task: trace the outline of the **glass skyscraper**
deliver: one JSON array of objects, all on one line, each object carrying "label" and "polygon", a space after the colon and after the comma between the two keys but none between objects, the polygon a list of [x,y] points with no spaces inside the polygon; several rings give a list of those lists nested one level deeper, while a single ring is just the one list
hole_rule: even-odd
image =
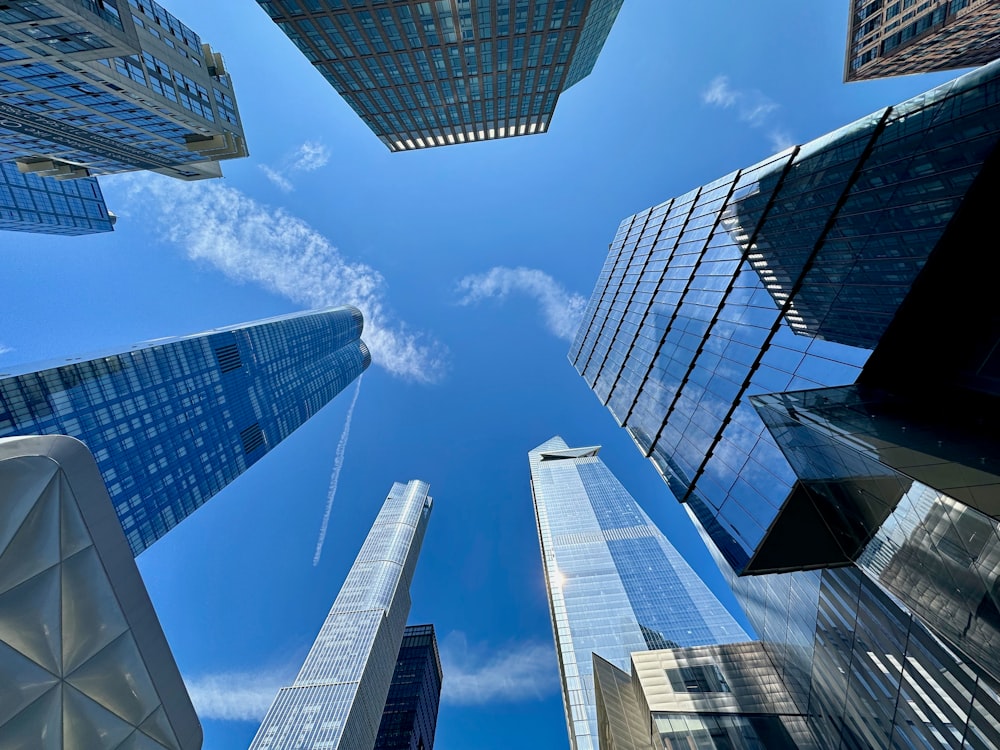
[{"label": "glass skyscraper", "polygon": [[442,669],[433,625],[415,625],[406,627],[398,655],[374,748],[378,750],[432,750],[434,741],[442,681]]},{"label": "glass skyscraper", "polygon": [[236,478],[336,396],[365,370],[372,359],[360,337],[364,320],[356,308],[342,307],[292,314],[189,336],[162,339],[134,346],[123,352],[42,365],[27,365],[0,372],[0,435],[65,434],[81,439],[94,454],[134,555],[140,553]]},{"label": "glass skyscraper", "polygon": [[926,0],[918,4],[915,0],[848,0],[849,11],[848,42],[845,64],[844,81],[851,81],[977,66],[990,62],[1000,56],[1000,3],[996,0]]},{"label": "glass skyscraper", "polygon": [[262,7],[390,150],[398,151],[546,132],[560,94],[590,73],[621,7],[622,0],[462,0],[455,2],[377,2],[373,0],[257,0]]},{"label": "glass skyscraper", "polygon": [[97,180],[92,178],[62,181],[47,179],[30,174],[22,174],[12,162],[0,162],[0,229],[38,233],[69,235],[79,235],[112,230],[116,218],[109,213]]},{"label": "glass skyscraper", "polygon": [[401,646],[410,605],[409,591],[432,506],[428,484],[414,479],[406,484],[394,483],[293,685],[280,689],[249,750],[298,750],[305,747],[352,750],[374,747]]},{"label": "glass skyscraper", "polygon": [[828,748],[913,747],[1000,747],[1000,658],[995,647],[1000,619],[1000,462],[996,428],[1000,414],[1000,332],[993,289],[1000,263],[981,243],[991,230],[993,199],[1000,185],[1000,64],[994,63],[919,96],[630,217],[621,224],[569,358],[696,521],[786,684],[809,699],[806,714]]},{"label": "glass skyscraper", "polygon": [[221,58],[191,30],[153,0],[42,0],[0,5],[0,117],[0,161],[16,162],[20,171],[64,179],[147,169],[185,180],[221,177],[218,161],[248,155],[232,87]]},{"label": "glass skyscraper", "polygon": [[597,710],[593,666],[595,654],[621,670],[628,670],[632,652],[745,641],[750,638],[597,456],[600,446],[570,448],[561,437],[553,437],[529,453],[531,484],[572,750],[596,750],[598,746]]}]

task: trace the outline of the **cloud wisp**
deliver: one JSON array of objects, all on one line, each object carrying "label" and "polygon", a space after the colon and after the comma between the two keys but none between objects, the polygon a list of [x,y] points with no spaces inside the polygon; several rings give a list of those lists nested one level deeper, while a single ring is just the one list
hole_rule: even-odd
[{"label": "cloud wisp", "polygon": [[572,340],[581,321],[587,300],[581,295],[569,292],[551,276],[540,270],[525,268],[494,267],[485,273],[466,276],[458,282],[458,291],[462,294],[459,305],[476,304],[487,298],[505,299],[511,293],[521,294],[531,297],[539,304],[548,330],[559,338]]},{"label": "cloud wisp", "polygon": [[327,165],[331,157],[329,148],[321,142],[309,140],[305,142],[283,158],[279,167],[275,168],[265,164],[258,164],[260,169],[272,184],[283,192],[288,193],[294,190],[294,185],[289,175],[299,172],[309,172],[317,170]]},{"label": "cloud wisp", "polygon": [[325,144],[315,141],[306,141],[296,149],[292,157],[291,169],[295,171],[314,171],[326,166],[330,159],[331,155],[329,149]]},{"label": "cloud wisp", "polygon": [[7,346],[0,342],[0,356],[4,355],[15,350],[11,347]]},{"label": "cloud wisp", "polygon": [[130,201],[138,205],[136,214],[158,216],[160,237],[182,249],[189,259],[212,266],[234,282],[255,284],[310,310],[346,304],[357,306],[365,316],[364,339],[371,350],[373,362],[395,375],[422,382],[435,382],[445,374],[447,353],[442,345],[396,321],[385,303],[386,285],[381,273],[366,264],[348,261],[328,239],[305,222],[281,209],[262,205],[240,191],[216,181],[187,183],[145,173],[116,177],[107,184],[125,186]]},{"label": "cloud wisp", "polygon": [[184,680],[197,714],[201,719],[258,722],[263,718],[281,687],[289,683],[294,676],[294,671],[273,670],[254,672],[233,672],[210,674]]},{"label": "cloud wisp", "polygon": [[454,630],[442,641],[441,656],[444,679],[442,687],[442,701],[457,705],[483,705],[495,703],[511,703],[540,700],[558,691],[559,683],[555,653],[551,643],[530,642],[495,648],[484,645],[470,647],[464,634]]},{"label": "cloud wisp", "polygon": [[270,181],[283,192],[291,192],[294,188],[293,184],[281,173],[265,164],[258,164],[259,168]]},{"label": "cloud wisp", "polygon": [[347,411],[344,427],[336,449],[334,463],[329,486],[327,500],[313,560],[313,567],[318,566],[324,545],[331,513],[339,482],[340,475],[344,462],[354,410],[360,393],[362,377],[359,375],[352,400]]},{"label": "cloud wisp", "polygon": [[780,105],[756,89],[741,90],[733,88],[728,77],[723,74],[715,77],[702,94],[702,101],[706,104],[724,109],[734,109],[739,120],[753,128],[765,130],[773,147],[779,151],[795,144],[790,135],[780,124],[775,122],[775,114],[780,109]]}]

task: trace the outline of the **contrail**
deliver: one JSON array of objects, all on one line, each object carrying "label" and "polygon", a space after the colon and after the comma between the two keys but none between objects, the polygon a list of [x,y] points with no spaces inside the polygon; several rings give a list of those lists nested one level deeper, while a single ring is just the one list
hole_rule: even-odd
[{"label": "contrail", "polygon": [[317,566],[320,560],[323,546],[325,541],[330,516],[339,481],[340,473],[344,462],[346,449],[354,410],[360,391],[362,377],[359,376],[354,394],[347,413],[343,430],[336,450],[334,464],[330,481],[325,511],[322,521],[313,561],[313,565]]}]

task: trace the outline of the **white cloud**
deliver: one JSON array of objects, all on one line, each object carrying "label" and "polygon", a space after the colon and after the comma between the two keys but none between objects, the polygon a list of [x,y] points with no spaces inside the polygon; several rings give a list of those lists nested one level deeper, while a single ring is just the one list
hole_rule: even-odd
[{"label": "white cloud", "polygon": [[260,164],[259,167],[264,174],[274,185],[284,192],[291,192],[294,188],[293,184],[282,174],[265,164]]},{"label": "white cloud", "polygon": [[0,343],[0,355],[4,355],[13,351],[13,348]]},{"label": "white cloud", "polygon": [[724,75],[719,75],[711,81],[709,85],[702,93],[702,102],[725,109],[735,109],[739,120],[754,128],[769,128],[768,136],[775,148],[780,151],[795,144],[786,130],[774,124],[774,115],[780,109],[780,105],[756,89],[740,90],[733,88],[728,77]]},{"label": "white cloud", "polygon": [[485,273],[466,276],[458,282],[458,289],[464,295],[458,304],[465,305],[474,304],[484,299],[494,297],[502,299],[512,292],[523,294],[532,297],[540,304],[548,331],[561,338],[572,340],[581,321],[587,300],[581,295],[569,292],[552,277],[540,270],[521,267],[516,268],[494,267]]},{"label": "white cloud", "polygon": [[781,151],[796,145],[788,132],[779,128],[771,131],[768,135],[772,145],[776,152]]},{"label": "white cloud", "polygon": [[235,282],[250,282],[310,309],[347,304],[358,306],[365,318],[364,340],[371,349],[373,361],[395,375],[423,382],[434,382],[444,374],[447,352],[440,344],[408,329],[405,324],[394,320],[385,303],[386,284],[380,272],[365,264],[347,261],[328,239],[303,221],[281,209],[263,205],[238,190],[216,181],[186,183],[147,173],[109,178],[108,185],[125,184],[130,200],[138,202],[146,214],[158,215],[161,236],[181,248],[191,260],[207,263]]},{"label": "white cloud", "polygon": [[728,77],[721,75],[713,79],[708,88],[703,92],[702,97],[704,102],[710,104],[727,108],[734,105],[738,101],[739,94],[731,88]]},{"label": "white cloud", "polygon": [[258,164],[259,168],[271,182],[283,192],[288,193],[292,191],[294,187],[289,175],[296,172],[304,172],[315,171],[327,165],[331,157],[329,148],[321,142],[309,140],[304,142],[292,152],[285,155],[279,168],[274,168],[266,164]]},{"label": "white cloud", "polygon": [[441,654],[443,675],[442,700],[455,705],[482,705],[500,702],[519,702],[542,699],[560,689],[554,646],[550,643],[529,642],[498,648],[484,646],[470,647],[464,634],[454,630],[441,643]]},{"label": "white cloud", "polygon": [[256,672],[232,672],[204,675],[184,680],[198,717],[205,719],[258,722],[263,718],[281,687],[290,683],[294,677],[294,670],[283,671],[276,670]]},{"label": "white cloud", "polygon": [[313,171],[323,167],[330,161],[330,152],[326,145],[315,141],[305,141],[294,153],[291,168],[297,171]]}]

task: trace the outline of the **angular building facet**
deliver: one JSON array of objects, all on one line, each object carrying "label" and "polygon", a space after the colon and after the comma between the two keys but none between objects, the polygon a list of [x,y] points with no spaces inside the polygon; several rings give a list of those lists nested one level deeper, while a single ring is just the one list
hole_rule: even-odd
[{"label": "angular building facet", "polygon": [[819,747],[803,714],[804,696],[794,696],[777,674],[761,642],[740,643],[632,653],[631,670],[621,670],[595,655],[594,675],[597,693],[601,750],[691,750],[815,750]]},{"label": "angular building facet", "polygon": [[810,696],[806,713],[829,747],[1000,747],[997,638],[1000,613],[1000,449],[995,430],[1000,421],[1000,334],[994,291],[1000,260],[989,248],[995,197],[1000,184],[1000,63],[996,63],[628,218],[622,222],[570,353],[571,361],[695,519],[785,682],[797,694]]},{"label": "angular building facet", "polygon": [[0,439],[0,747],[7,749],[69,750],[73,748],[171,750],[201,750],[202,729],[92,456],[78,440],[64,436],[31,436]]},{"label": "angular building facet", "polygon": [[369,750],[374,747],[403,642],[405,625],[410,607],[409,591],[432,506],[428,484],[414,479],[406,484],[394,483],[294,683],[280,690],[251,744],[249,750],[298,750],[305,747],[350,750]]},{"label": "angular building facet", "polygon": [[1000,0],[925,0],[918,3],[914,0],[848,0],[849,14],[847,49],[844,76],[846,82],[899,75],[949,70],[986,64],[1000,56]]},{"label": "angular building facet", "polygon": [[747,641],[749,637],[597,456],[599,446],[570,448],[562,438],[554,437],[528,453],[533,497],[572,750],[596,750],[598,746],[597,705],[593,673],[594,655],[622,670],[628,670],[632,653],[648,650]]},{"label": "angular building facet", "polygon": [[21,173],[13,162],[0,162],[0,230],[5,230],[64,235],[77,235],[111,231],[116,219],[108,210],[96,178],[59,181]]},{"label": "angular building facet", "polygon": [[146,169],[188,181],[221,176],[219,161],[248,155],[231,83],[220,55],[154,0],[35,0],[2,4],[0,14],[0,161],[15,162],[20,171],[61,180]]},{"label": "angular building facet", "polygon": [[378,750],[432,750],[434,741],[442,681],[442,669],[433,625],[406,626],[398,655],[374,748]]},{"label": "angular building facet", "polygon": [[561,93],[590,74],[617,15],[623,0],[460,0],[454,3],[407,0],[389,4],[367,0],[346,4],[338,0],[257,0],[265,10],[391,152],[546,132]]},{"label": "angular building facet", "polygon": [[189,336],[162,339],[101,356],[9,368],[0,373],[0,436],[65,433],[84,442],[95,456],[134,555],[140,553],[251,466],[318,411],[364,371],[372,359],[360,337],[364,320],[356,308],[343,307],[278,317]]}]

